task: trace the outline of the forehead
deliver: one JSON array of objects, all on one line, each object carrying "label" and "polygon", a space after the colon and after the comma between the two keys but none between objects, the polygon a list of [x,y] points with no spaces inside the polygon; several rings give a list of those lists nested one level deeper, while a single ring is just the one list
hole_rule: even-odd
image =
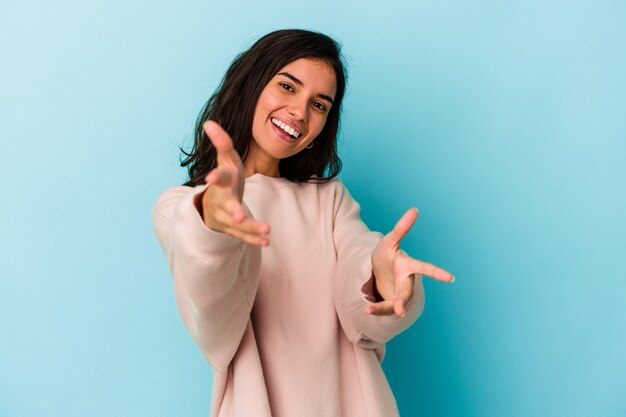
[{"label": "forehead", "polygon": [[278,71],[277,75],[285,72],[290,74],[302,82],[304,88],[311,89],[316,94],[324,94],[334,98],[337,87],[337,81],[335,72],[331,65],[326,61],[322,59],[308,58],[300,58],[286,65]]}]

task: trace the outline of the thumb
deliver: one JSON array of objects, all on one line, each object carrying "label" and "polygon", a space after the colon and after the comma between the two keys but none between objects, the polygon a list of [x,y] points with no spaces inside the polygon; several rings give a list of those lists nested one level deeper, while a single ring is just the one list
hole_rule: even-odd
[{"label": "thumb", "polygon": [[203,125],[203,129],[205,133],[211,142],[215,147],[217,151],[218,159],[222,158],[226,156],[231,156],[232,152],[234,151],[233,142],[231,138],[225,130],[216,122],[212,120],[208,120]]}]

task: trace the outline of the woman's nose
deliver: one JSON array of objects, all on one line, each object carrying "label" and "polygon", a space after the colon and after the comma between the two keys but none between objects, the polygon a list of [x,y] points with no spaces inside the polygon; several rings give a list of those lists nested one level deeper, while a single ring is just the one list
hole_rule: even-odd
[{"label": "woman's nose", "polygon": [[301,98],[294,98],[289,104],[288,111],[296,120],[306,122],[307,118],[308,100]]}]

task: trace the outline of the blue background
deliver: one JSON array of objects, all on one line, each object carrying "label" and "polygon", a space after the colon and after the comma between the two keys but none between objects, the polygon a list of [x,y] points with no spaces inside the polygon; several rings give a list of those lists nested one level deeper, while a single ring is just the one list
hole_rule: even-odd
[{"label": "blue background", "polygon": [[458,280],[452,285],[426,281],[427,305],[421,320],[389,344],[384,366],[403,416],[626,416],[626,220],[626,81],[626,3],[622,1],[401,1],[229,2],[113,1],[108,2],[3,0],[0,4],[0,188],[0,416],[208,416],[212,373],[177,317],[169,271],[151,229],[151,209],[159,192],[183,181],[186,172],[178,166],[178,147],[191,142],[195,117],[235,55],[263,34],[278,28],[297,27],[321,30],[342,42],[350,67],[349,95],[346,100],[341,145],[344,167],[342,176],[363,209],[363,216],[371,228],[386,232],[407,207],[418,206],[421,219],[403,243],[407,252],[451,270]]}]

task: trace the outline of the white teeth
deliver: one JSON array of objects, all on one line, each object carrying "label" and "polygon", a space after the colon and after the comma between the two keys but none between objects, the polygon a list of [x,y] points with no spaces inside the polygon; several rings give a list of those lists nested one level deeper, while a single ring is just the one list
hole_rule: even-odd
[{"label": "white teeth", "polygon": [[275,118],[271,118],[272,123],[277,126],[279,127],[289,134],[297,138],[302,134],[286,124],[287,123],[282,122]]}]

